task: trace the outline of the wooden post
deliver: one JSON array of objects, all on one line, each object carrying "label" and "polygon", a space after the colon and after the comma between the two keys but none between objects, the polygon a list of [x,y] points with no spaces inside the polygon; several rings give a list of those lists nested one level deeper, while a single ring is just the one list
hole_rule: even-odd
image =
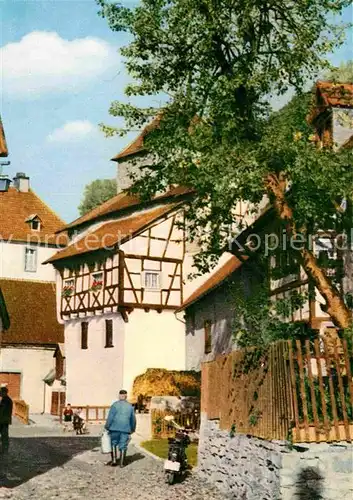
[{"label": "wooden post", "polygon": [[316,359],[318,374],[319,389],[321,398],[322,412],[323,416],[326,439],[328,442],[330,439],[330,427],[328,419],[327,406],[324,387],[322,371],[321,360],[320,348],[318,339],[315,339],[314,342],[315,357]]},{"label": "wooden post", "polygon": [[339,388],[343,418],[344,427],[345,431],[346,439],[349,443],[351,441],[349,424],[348,419],[346,404],[344,391],[341,370],[340,361],[337,346],[337,339],[334,339],[334,357],[337,375]]},{"label": "wooden post", "polygon": [[293,406],[295,423],[296,431],[296,438],[298,442],[300,439],[299,416],[298,404],[296,384],[296,377],[294,365],[294,360],[292,343],[293,342],[289,341],[289,354],[290,366],[291,380],[292,392]]},{"label": "wooden post", "polygon": [[300,393],[302,405],[303,412],[303,416],[305,432],[305,437],[307,441],[310,441],[308,411],[306,395],[305,386],[305,377],[303,361],[302,355],[301,344],[300,340],[296,340],[297,356],[297,360],[299,369],[300,387]]},{"label": "wooden post", "polygon": [[334,389],[331,368],[331,359],[328,348],[327,344],[326,339],[323,339],[324,347],[324,355],[325,357],[327,374],[329,379],[329,387],[332,413],[336,436],[336,438],[339,442],[340,436],[338,423],[338,419]]},{"label": "wooden post", "polygon": [[312,369],[311,364],[311,360],[310,343],[308,339],[305,342],[306,358],[308,373],[308,377],[310,389],[311,400],[315,430],[316,441],[319,442],[320,440],[319,423],[317,407],[316,397],[313,379]]},{"label": "wooden post", "polygon": [[348,387],[350,398],[350,402],[353,409],[353,380],[350,365],[350,357],[353,355],[349,353],[349,351],[346,338],[343,341],[343,346],[345,362],[347,378],[348,382]]}]

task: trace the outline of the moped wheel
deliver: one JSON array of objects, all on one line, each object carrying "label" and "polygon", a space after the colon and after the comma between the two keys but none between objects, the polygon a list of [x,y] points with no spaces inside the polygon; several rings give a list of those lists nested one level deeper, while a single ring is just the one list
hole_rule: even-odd
[{"label": "moped wheel", "polygon": [[169,485],[173,485],[175,480],[175,476],[174,472],[167,472],[166,475],[166,481]]}]

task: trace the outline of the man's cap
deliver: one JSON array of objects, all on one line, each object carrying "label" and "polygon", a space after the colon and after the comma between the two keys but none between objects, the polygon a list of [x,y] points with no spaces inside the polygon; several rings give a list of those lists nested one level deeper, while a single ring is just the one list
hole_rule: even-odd
[{"label": "man's cap", "polygon": [[123,389],[119,391],[119,394],[124,395],[128,394],[127,393],[127,391]]}]

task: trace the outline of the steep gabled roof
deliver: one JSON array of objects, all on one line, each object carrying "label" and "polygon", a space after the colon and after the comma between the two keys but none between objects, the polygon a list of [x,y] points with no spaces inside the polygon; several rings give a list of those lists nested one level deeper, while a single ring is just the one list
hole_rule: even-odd
[{"label": "steep gabled roof", "polygon": [[151,123],[144,127],[138,136],[127,146],[119,153],[114,157],[113,156],[112,161],[118,162],[123,159],[130,157],[139,153],[143,152],[144,148],[144,140],[147,134],[153,130],[158,127],[161,119],[161,115],[157,115],[151,122]]},{"label": "steep gabled roof", "polygon": [[8,156],[8,152],[6,140],[3,126],[1,118],[1,115],[0,118],[0,157],[6,157]]},{"label": "steep gabled roof", "polygon": [[353,108],[353,83],[336,83],[324,81],[318,81],[316,84],[316,89],[315,100],[311,111],[307,118],[309,123],[313,123],[317,118],[320,115],[329,108],[334,107]]},{"label": "steep gabled roof", "polygon": [[142,203],[138,196],[131,195],[125,190],[114,197],[62,228],[62,230],[72,230],[81,226],[107,218],[107,216],[116,215],[122,216],[140,207],[149,206],[158,203],[162,201],[166,203],[169,201],[173,203],[180,197],[191,193],[190,189],[182,186],[178,186],[170,189],[170,190],[163,194],[155,197],[151,202],[146,203]]},{"label": "steep gabled roof", "polygon": [[[243,262],[233,255],[231,255],[227,261],[220,267],[215,269],[211,274],[208,279],[195,290],[184,302],[178,310],[179,311],[184,310],[208,294],[223,283],[227,278],[241,266]],[[244,255],[244,260],[248,259]]]},{"label": "steep gabled roof", "polygon": [[2,345],[13,344],[53,345],[64,342],[64,327],[57,322],[56,309],[56,299],[55,284],[48,282],[33,281],[9,279],[0,279],[0,285],[9,315],[11,320],[11,325],[3,336]]},{"label": "steep gabled roof", "polygon": [[[0,240],[23,241],[37,243],[59,244],[63,246],[67,243],[66,236],[56,237],[54,233],[64,226],[64,222],[32,191],[26,192],[20,192],[15,188],[10,187],[8,191],[4,192],[0,192]],[[39,217],[41,221],[41,226],[39,231],[33,231],[29,222],[29,218],[34,214]]]},{"label": "steep gabled roof", "polygon": [[180,203],[168,204],[135,213],[129,217],[107,222],[100,226],[94,231],[88,233],[80,239],[57,253],[44,263],[54,263],[64,259],[71,258],[76,256],[93,252],[100,250],[113,250],[117,245],[121,244],[140,233],[151,224],[156,222],[161,218],[182,204]]}]

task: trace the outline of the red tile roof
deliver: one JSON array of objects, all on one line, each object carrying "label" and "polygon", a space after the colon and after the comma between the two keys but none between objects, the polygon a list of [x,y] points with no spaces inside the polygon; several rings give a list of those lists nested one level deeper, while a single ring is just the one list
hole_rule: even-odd
[{"label": "red tile roof", "polygon": [[316,91],[315,102],[311,111],[307,118],[308,122],[311,123],[322,113],[329,107],[346,107],[350,108],[353,107],[353,83],[335,83],[323,81],[318,81],[316,84]]},{"label": "red tile roof", "polygon": [[158,127],[161,119],[161,115],[159,115],[153,119],[150,124],[144,127],[138,136],[126,147],[122,151],[112,158],[112,161],[116,161],[119,162],[119,160],[123,159],[130,156],[140,153],[144,150],[144,139],[147,134],[153,130]]},{"label": "red tile roof", "polygon": [[333,107],[338,106],[349,107],[353,107],[353,83],[336,83],[321,81],[317,81],[317,89],[323,102],[327,106],[331,106]]},{"label": "red tile roof", "polygon": [[91,233],[87,233],[84,237],[60,251],[50,258],[44,263],[50,263],[103,249],[107,249],[114,248],[116,245],[121,244],[143,230],[149,225],[155,222],[162,217],[166,215],[177,207],[182,203],[174,203],[161,206],[133,214],[129,217],[113,221],[107,222]]},{"label": "red tile roof", "polygon": [[[0,240],[23,241],[53,244],[56,243],[63,247],[67,242],[66,235],[55,236],[54,233],[64,226],[64,222],[32,191],[26,192],[20,192],[16,189],[10,187],[7,192],[0,192]],[[37,215],[41,221],[40,231],[32,231],[30,223],[25,221],[33,214]]]},{"label": "red tile roof", "polygon": [[[235,256],[231,256],[228,261],[219,268],[215,270],[207,280],[190,295],[178,310],[179,311],[184,310],[216,288],[218,286],[235,271],[244,263]],[[243,259],[248,259],[245,255]]]},{"label": "red tile roof", "polygon": [[0,119],[0,157],[6,157],[8,156],[8,152],[6,140],[3,125],[1,120],[1,116]]},{"label": "red tile roof", "polygon": [[2,336],[2,345],[11,344],[55,344],[64,342],[64,327],[57,322],[56,309],[56,301],[55,284],[47,282],[20,280],[8,279],[0,279],[0,285],[10,319],[10,327]]},{"label": "red tile roof", "polygon": [[[125,211],[131,208],[136,208],[140,205],[142,205],[139,197],[131,195],[125,190],[114,197],[74,221],[63,228],[70,230],[86,223],[94,221],[113,213],[117,214],[120,212]],[[175,198],[191,193],[190,189],[180,186],[171,189],[162,195],[156,196],[153,200],[153,202],[164,200],[166,201],[170,199],[172,203]]]}]

